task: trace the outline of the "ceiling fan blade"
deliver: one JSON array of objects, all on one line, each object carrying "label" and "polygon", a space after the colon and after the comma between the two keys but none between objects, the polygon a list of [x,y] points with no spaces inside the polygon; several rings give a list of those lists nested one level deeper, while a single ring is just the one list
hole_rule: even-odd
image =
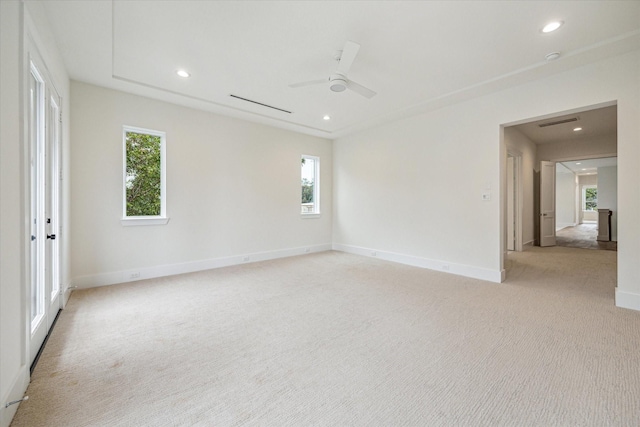
[{"label": "ceiling fan blade", "polygon": [[297,88],[307,86],[319,84],[328,82],[328,79],[320,79],[322,80],[317,80],[301,82],[288,85],[292,88]]},{"label": "ceiling fan blade", "polygon": [[343,74],[347,74],[360,48],[360,45],[356,43],[351,41],[347,41],[343,49],[339,63],[337,71]]},{"label": "ceiling fan blade", "polygon": [[347,88],[369,99],[376,95],[376,92],[361,85],[355,82],[350,80],[347,84]]}]

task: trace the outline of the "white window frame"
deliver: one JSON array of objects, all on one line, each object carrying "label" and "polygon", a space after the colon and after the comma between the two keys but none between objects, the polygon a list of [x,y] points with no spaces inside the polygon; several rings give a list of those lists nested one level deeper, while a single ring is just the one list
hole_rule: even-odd
[{"label": "white window frame", "polygon": [[302,155],[300,159],[308,159],[314,161],[314,191],[313,195],[314,205],[314,210],[311,212],[301,212],[301,217],[307,219],[312,218],[316,218],[320,217],[320,159],[318,156],[306,155]]},{"label": "white window frame", "polygon": [[[166,132],[125,125],[123,128],[122,139],[123,137],[123,176],[122,180],[123,200],[123,210],[121,222],[122,226],[162,225],[168,224],[169,219],[166,214]],[[130,132],[157,136],[161,138],[161,210],[160,215],[154,216],[127,216],[126,191],[126,162],[127,156],[126,149],[126,135]]]},{"label": "white window frame", "polygon": [[594,210],[587,210],[586,207],[586,189],[593,188],[597,189],[598,185],[587,184],[589,185],[583,185],[582,188],[582,193],[581,208],[583,212],[597,212],[597,208]]}]

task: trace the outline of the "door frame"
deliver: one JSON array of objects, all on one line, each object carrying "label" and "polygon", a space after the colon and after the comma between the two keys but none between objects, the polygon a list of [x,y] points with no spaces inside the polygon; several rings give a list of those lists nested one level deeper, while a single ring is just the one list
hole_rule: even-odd
[{"label": "door frame", "polygon": [[[25,293],[25,307],[27,324],[26,360],[31,366],[36,360],[63,302],[61,281],[60,232],[61,207],[60,198],[61,157],[62,145],[62,99],[51,78],[45,62],[34,47],[34,43],[29,39],[30,50],[26,56],[25,101],[25,149],[26,163],[25,176],[27,227],[26,231],[27,247]],[[35,127],[31,127],[33,118],[30,97],[32,74],[38,83],[38,100]],[[42,315],[38,317],[36,322],[32,322],[33,286],[40,288],[43,294],[37,303],[41,305]]]},{"label": "door frame", "polygon": [[[517,253],[523,251],[523,237],[522,226],[523,204],[522,162],[522,153],[516,149],[507,148],[507,158],[513,158],[514,190],[513,206],[514,224],[514,249]],[[508,220],[506,201],[506,196],[505,198],[505,221],[504,225],[505,229],[505,253],[507,252],[506,245],[508,237],[506,231],[508,228],[506,221]],[[505,188],[508,189],[508,185],[506,183],[507,177],[505,172]]]},{"label": "door frame", "polygon": [[[540,208],[539,219],[540,223],[539,230],[539,243],[541,247],[556,246],[556,161],[546,161],[542,160],[540,163],[540,185],[539,204]],[[545,223],[551,223],[550,233],[545,235],[546,228]]]}]

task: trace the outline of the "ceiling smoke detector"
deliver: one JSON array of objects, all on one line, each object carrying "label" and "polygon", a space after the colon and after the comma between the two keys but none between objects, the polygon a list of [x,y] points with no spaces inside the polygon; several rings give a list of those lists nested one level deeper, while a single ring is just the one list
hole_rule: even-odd
[{"label": "ceiling smoke detector", "polygon": [[546,61],[552,61],[557,59],[561,56],[560,53],[561,52],[554,52],[547,54],[545,57]]}]

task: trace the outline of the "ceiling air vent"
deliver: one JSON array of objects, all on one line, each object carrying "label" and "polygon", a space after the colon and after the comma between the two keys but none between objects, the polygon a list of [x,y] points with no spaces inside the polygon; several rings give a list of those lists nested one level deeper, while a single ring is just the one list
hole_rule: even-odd
[{"label": "ceiling air vent", "polygon": [[578,121],[579,117],[572,117],[574,118],[570,118],[556,121],[552,122],[548,122],[539,124],[539,127],[543,128],[544,127],[552,126],[567,123]]},{"label": "ceiling air vent", "polygon": [[255,104],[276,110],[290,114],[293,112],[289,111],[269,105],[256,101],[248,99],[238,96],[231,94],[230,95],[230,96],[236,99],[237,99]]}]

